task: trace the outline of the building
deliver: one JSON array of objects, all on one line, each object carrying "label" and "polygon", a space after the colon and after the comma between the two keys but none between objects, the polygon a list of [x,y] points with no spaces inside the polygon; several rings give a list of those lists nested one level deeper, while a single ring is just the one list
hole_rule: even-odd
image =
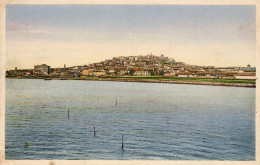
[{"label": "building", "polygon": [[256,73],[237,73],[239,74],[235,75],[235,78],[238,79],[256,79]]},{"label": "building", "polygon": [[121,74],[119,75],[123,75],[128,74],[128,71],[123,69],[121,69],[119,73]]},{"label": "building", "polygon": [[223,72],[233,71],[237,71],[238,69],[238,67],[220,67],[216,68],[218,71]]},{"label": "building", "polygon": [[98,77],[102,76],[106,74],[104,70],[98,70],[93,72],[94,76]]},{"label": "building", "polygon": [[90,69],[84,69],[82,73],[82,75],[89,76],[93,76],[94,75],[93,71],[94,73],[94,69],[92,68],[88,68]]},{"label": "building", "polygon": [[31,69],[18,69],[20,70],[16,70],[16,74],[14,75],[19,76],[25,77],[34,75],[33,74],[33,70]]},{"label": "building", "polygon": [[188,76],[191,75],[191,73],[189,72],[180,72],[179,74],[178,72],[178,77],[186,78],[190,77]]},{"label": "building", "polygon": [[177,75],[173,72],[167,72],[162,75],[166,77],[171,77]]},{"label": "building", "polygon": [[46,65],[47,64],[44,64],[40,65],[35,65],[34,68],[34,74],[37,75],[48,75],[50,72],[50,66]]},{"label": "building", "polygon": [[150,76],[151,74],[149,71],[145,70],[137,70],[136,72],[135,70],[134,76]]},{"label": "building", "polygon": [[84,69],[82,73],[82,75],[88,76],[89,74],[89,73],[88,69]]},{"label": "building", "polygon": [[117,71],[113,68],[109,68],[105,69],[106,74],[110,74],[108,75],[112,74],[115,74],[116,72]]},{"label": "building", "polygon": [[209,72],[208,75],[218,78],[222,77],[225,76],[223,77],[227,76],[227,72],[221,72],[217,71],[219,72]]}]

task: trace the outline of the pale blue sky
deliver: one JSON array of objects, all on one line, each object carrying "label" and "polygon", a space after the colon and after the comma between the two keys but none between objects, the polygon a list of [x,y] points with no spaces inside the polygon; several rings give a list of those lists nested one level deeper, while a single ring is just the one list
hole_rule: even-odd
[{"label": "pale blue sky", "polygon": [[248,64],[255,65],[255,6],[220,6],[214,5],[210,6],[206,5],[201,6],[195,5],[7,5],[6,15],[7,35],[7,60],[6,65],[8,69],[13,69],[16,65],[19,68],[33,68],[34,64],[46,63],[54,67],[58,67],[67,64],[67,66],[88,64],[93,62],[97,62],[117,56],[144,55],[151,52],[156,55],[165,54],[165,56],[171,57],[178,61],[182,61],[189,64],[202,65],[229,66],[244,66]]}]

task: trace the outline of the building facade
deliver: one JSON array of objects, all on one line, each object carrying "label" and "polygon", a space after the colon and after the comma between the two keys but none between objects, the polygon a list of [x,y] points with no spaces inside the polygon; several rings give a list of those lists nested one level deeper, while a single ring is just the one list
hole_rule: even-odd
[{"label": "building facade", "polygon": [[47,64],[44,64],[40,65],[35,65],[34,68],[34,74],[37,75],[48,75],[50,72],[50,66],[46,65]]}]

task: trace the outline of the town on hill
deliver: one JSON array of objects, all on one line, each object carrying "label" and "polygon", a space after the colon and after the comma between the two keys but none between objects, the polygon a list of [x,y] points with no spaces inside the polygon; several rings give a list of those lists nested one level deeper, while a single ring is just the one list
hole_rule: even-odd
[{"label": "town on hill", "polygon": [[65,66],[58,68],[53,68],[47,64],[35,65],[33,69],[17,69],[17,67],[13,70],[6,71],[6,77],[25,77],[29,78],[38,77],[63,78],[77,78],[100,77],[98,78],[107,77],[139,77],[156,76],[169,77],[192,78],[207,78],[230,79],[256,79],[256,67],[252,67],[248,64],[247,66],[241,67],[225,67],[205,66],[189,65],[182,62],[176,62],[173,58],[169,58],[163,55],[158,56],[151,54],[146,55],[132,56],[123,57],[125,56],[116,57],[96,63],[92,63],[88,65],[67,67]]}]

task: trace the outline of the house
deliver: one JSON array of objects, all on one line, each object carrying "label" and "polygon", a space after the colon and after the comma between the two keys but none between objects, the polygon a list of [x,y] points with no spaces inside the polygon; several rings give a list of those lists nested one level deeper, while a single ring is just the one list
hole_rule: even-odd
[{"label": "house", "polygon": [[108,68],[106,69],[105,70],[106,74],[112,74],[116,72],[117,71],[113,68]]},{"label": "house", "polygon": [[173,72],[167,72],[163,74],[163,76],[168,77],[175,76],[175,73]]},{"label": "house", "polygon": [[256,73],[252,72],[247,72],[249,73],[239,73],[235,75],[235,78],[238,79],[256,79]]},{"label": "house", "polygon": [[208,74],[211,76],[218,78],[227,76],[227,73],[225,72],[209,72]]},{"label": "house", "polygon": [[198,78],[198,75],[195,73],[191,73],[189,76],[189,78]]},{"label": "house", "polygon": [[145,70],[137,70],[136,72],[135,70],[134,76],[150,76],[151,74],[149,71]]},{"label": "house", "polygon": [[88,76],[89,74],[89,73],[88,69],[84,69],[82,73],[82,75]]},{"label": "house", "polygon": [[180,72],[179,74],[178,72],[178,77],[186,78],[190,77],[188,76],[191,75],[191,73],[189,72]]},{"label": "house", "polygon": [[29,69],[28,70],[24,69],[25,70],[18,70],[21,74],[21,76],[27,77],[28,76],[32,76],[33,75],[33,71]]},{"label": "house", "polygon": [[237,71],[238,69],[238,67],[220,67],[216,68],[218,71],[222,72],[233,71]]},{"label": "house", "polygon": [[126,70],[122,70],[124,69],[120,70],[119,74],[120,72],[120,75],[124,75],[128,73],[128,71]]},{"label": "house", "polygon": [[106,74],[104,70],[96,70],[98,71],[94,71],[93,74],[94,76],[98,77],[102,76]]},{"label": "house", "polygon": [[92,68],[88,68],[90,69],[84,69],[82,73],[82,75],[89,76],[93,76],[94,75],[93,71],[94,73],[94,69]]},{"label": "house", "polygon": [[198,72],[197,74],[196,72],[197,78],[205,78],[209,77],[208,73],[207,75],[206,72]]}]

